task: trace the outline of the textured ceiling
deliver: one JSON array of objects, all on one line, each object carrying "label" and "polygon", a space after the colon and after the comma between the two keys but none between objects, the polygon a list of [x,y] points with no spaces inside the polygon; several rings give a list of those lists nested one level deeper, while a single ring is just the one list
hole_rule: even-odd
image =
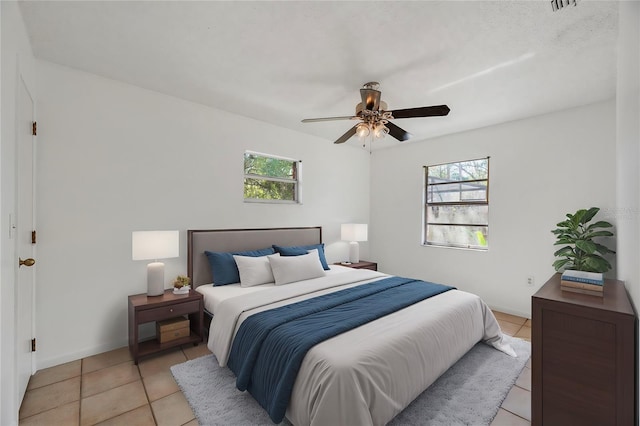
[{"label": "textured ceiling", "polygon": [[[312,2],[126,1],[20,1],[20,5],[36,57],[324,138],[329,144],[355,123],[344,121],[300,124],[302,118],[351,115],[360,98],[358,89],[367,81],[379,81],[383,99],[391,109],[446,104],[452,109],[448,117],[399,119],[394,122],[414,135],[410,143],[442,135],[499,123],[611,98],[615,93],[617,2],[584,0],[554,13],[548,0],[499,1],[346,2]],[[383,141],[376,141],[373,148],[394,146],[399,143],[389,136]],[[358,146],[357,137],[347,143]]]}]

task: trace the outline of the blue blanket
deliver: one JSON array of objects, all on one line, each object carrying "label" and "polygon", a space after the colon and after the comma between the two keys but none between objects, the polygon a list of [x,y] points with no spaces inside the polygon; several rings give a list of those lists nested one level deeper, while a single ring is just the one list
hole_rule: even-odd
[{"label": "blue blanket", "polygon": [[391,277],[379,281],[339,291],[252,315],[244,321],[235,336],[227,366],[237,375],[237,389],[248,390],[267,412],[275,423],[281,422],[284,418],[298,370],[308,350],[320,342],[433,296],[454,289],[452,287],[399,277]]}]

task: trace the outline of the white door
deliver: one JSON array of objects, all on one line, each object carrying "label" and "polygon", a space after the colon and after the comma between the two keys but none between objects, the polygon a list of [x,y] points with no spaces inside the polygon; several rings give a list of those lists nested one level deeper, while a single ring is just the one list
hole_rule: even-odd
[{"label": "white door", "polygon": [[20,259],[27,262],[21,266],[16,265],[16,308],[15,312],[16,326],[16,368],[19,404],[23,399],[29,379],[33,371],[33,356],[31,342],[34,336],[33,323],[34,283],[34,267],[29,265],[34,256],[34,245],[32,241],[32,232],[34,228],[34,175],[33,171],[34,155],[34,142],[33,129],[34,105],[33,100],[24,82],[20,79],[18,95],[16,150],[17,154],[16,168],[16,196],[17,200],[16,225],[16,252]]}]

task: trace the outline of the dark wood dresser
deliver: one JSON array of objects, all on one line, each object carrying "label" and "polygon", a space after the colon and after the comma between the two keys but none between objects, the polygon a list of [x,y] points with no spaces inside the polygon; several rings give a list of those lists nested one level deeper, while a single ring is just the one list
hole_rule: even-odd
[{"label": "dark wood dresser", "polygon": [[532,297],[532,424],[548,426],[589,425],[635,425],[636,420],[636,317],[623,282],[616,280],[605,280],[604,297],[567,292],[560,289],[560,274],[555,274]]}]

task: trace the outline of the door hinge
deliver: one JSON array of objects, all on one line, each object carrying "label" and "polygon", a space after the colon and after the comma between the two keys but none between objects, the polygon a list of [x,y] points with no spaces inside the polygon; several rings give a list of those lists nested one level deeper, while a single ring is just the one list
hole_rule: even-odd
[{"label": "door hinge", "polygon": [[32,135],[35,136],[37,135],[37,123],[38,122],[34,121],[32,123]]},{"label": "door hinge", "polygon": [[34,229],[31,234],[31,242],[32,244],[36,244],[36,232]]},{"label": "door hinge", "polygon": [[31,351],[34,352],[36,351],[36,340],[34,337],[31,342]]}]

